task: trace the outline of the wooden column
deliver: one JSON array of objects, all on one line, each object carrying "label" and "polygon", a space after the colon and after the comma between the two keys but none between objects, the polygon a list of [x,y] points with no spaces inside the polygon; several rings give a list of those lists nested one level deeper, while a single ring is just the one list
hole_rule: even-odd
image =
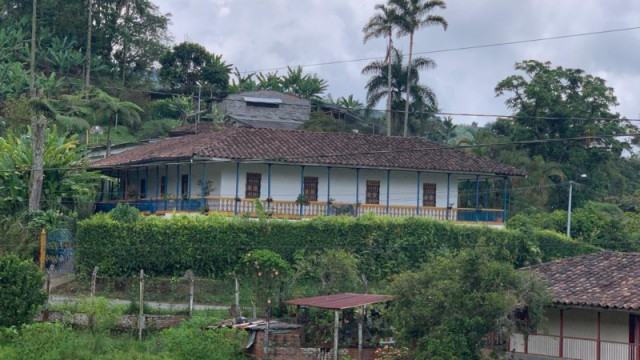
[{"label": "wooden column", "polygon": [[596,349],[596,360],[600,360],[601,358],[601,313],[599,310],[597,313],[597,328]]},{"label": "wooden column", "polygon": [[333,360],[338,360],[338,354],[339,324],[339,310],[335,310],[334,329],[334,343],[333,345],[334,349],[333,356]]},{"label": "wooden column", "polygon": [[560,308],[560,326],[559,333],[560,331],[559,348],[559,357],[563,358],[564,354],[564,310]]}]

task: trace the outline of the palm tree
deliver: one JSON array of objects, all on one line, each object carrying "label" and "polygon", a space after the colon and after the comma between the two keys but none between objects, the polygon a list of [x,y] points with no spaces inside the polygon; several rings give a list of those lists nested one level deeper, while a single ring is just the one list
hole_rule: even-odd
[{"label": "palm tree", "polygon": [[389,92],[387,96],[387,136],[391,136],[391,121],[392,117],[391,108],[391,80],[391,60],[393,45],[393,30],[398,20],[397,18],[397,14],[393,8],[388,7],[383,4],[376,4],[375,9],[381,11],[375,14],[362,29],[363,33],[364,33],[363,42],[364,43],[373,38],[386,37],[388,40],[387,48],[385,58],[388,67],[387,74],[387,88]]},{"label": "palm tree", "polygon": [[[419,71],[423,69],[427,69],[435,67],[435,62],[431,59],[422,57],[418,57],[412,60],[411,69],[407,66],[403,66],[402,62],[403,54],[397,49],[393,49],[391,59],[391,76],[392,80],[390,89],[388,86],[388,74],[389,68],[386,62],[378,60],[372,62],[363,68],[362,73],[373,75],[366,84],[367,92],[367,107],[372,108],[385,96],[391,95],[391,111],[394,115],[394,119],[399,120],[402,110],[406,105],[405,103],[408,98],[415,111],[421,111],[425,109],[434,109],[438,106],[435,94],[432,89],[425,85],[419,84]],[[404,94],[408,95],[403,99]],[[405,127],[406,134],[408,127]],[[408,78],[409,82],[404,81]],[[407,92],[407,85],[409,89]]]},{"label": "palm tree", "polygon": [[[398,36],[410,35],[410,43],[408,59],[408,73],[411,73],[412,58],[414,38],[415,32],[421,28],[436,25],[440,25],[446,30],[448,26],[448,22],[441,16],[428,14],[436,8],[445,9],[447,4],[442,0],[389,0],[390,7],[394,8],[398,15]],[[409,92],[406,95],[404,114],[404,135],[406,138],[408,131],[409,101]],[[411,79],[407,78],[407,88],[409,86]]]}]

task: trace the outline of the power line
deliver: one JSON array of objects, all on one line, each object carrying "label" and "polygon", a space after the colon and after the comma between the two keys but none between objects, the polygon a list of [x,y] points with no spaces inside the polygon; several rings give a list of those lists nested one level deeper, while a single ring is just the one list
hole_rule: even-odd
[{"label": "power line", "polygon": [[[476,49],[498,47],[517,44],[538,42],[588,36],[636,30],[640,29],[640,25],[634,27],[630,27],[604,30],[564,35],[537,38],[504,42],[493,43],[451,48],[441,49],[428,51],[416,52],[412,55],[424,55],[440,53],[463,51],[467,50]],[[366,58],[362,58],[345,60],[339,60],[303,65],[299,65],[302,67],[313,67],[349,63],[384,59],[384,57],[370,57]],[[286,70],[289,66],[279,67],[274,68],[244,71],[243,74],[270,71]]]}]

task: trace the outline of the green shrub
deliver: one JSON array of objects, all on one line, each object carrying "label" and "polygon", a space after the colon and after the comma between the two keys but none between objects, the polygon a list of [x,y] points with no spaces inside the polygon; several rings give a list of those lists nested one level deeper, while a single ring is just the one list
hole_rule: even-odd
[{"label": "green shrub", "polygon": [[44,278],[42,273],[35,264],[27,260],[21,261],[16,255],[9,255],[4,257],[0,258],[0,327],[5,327],[23,324],[31,322],[36,311],[45,301],[46,295],[42,288],[44,284]]},{"label": "green shrub", "polygon": [[270,250],[278,254],[289,263],[293,263],[296,251],[314,251],[324,249],[342,249],[351,253],[359,259],[359,269],[371,280],[380,280],[399,272],[415,268],[434,257],[472,247],[489,247],[495,259],[507,261],[517,267],[539,262],[596,251],[596,247],[571,240],[550,231],[518,231],[494,229],[481,226],[463,226],[428,219],[414,218],[388,218],[368,216],[359,218],[341,217],[320,217],[307,221],[270,220],[262,222],[211,216],[177,216],[170,218],[147,217],[135,222],[118,222],[107,216],[99,215],[78,223],[76,238],[76,252],[77,270],[87,275],[97,264],[103,276],[133,276],[143,268],[148,275],[180,276],[190,268],[198,276],[226,276],[234,270],[248,252],[260,249]]},{"label": "green shrub", "polygon": [[108,213],[111,218],[116,221],[127,223],[134,223],[140,219],[140,212],[137,208],[130,206],[126,204],[119,203],[117,206]]},{"label": "green shrub", "polygon": [[163,350],[171,354],[171,357],[176,360],[236,360],[246,359],[242,352],[243,345],[246,343],[246,332],[224,328],[213,330],[205,330],[185,325],[181,326],[164,330],[159,335],[159,341]]}]

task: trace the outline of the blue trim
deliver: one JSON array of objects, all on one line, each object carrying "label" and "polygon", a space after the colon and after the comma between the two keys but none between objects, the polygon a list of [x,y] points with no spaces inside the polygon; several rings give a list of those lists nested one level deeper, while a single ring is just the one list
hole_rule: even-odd
[{"label": "blue trim", "polygon": [[165,184],[164,193],[165,201],[164,205],[165,211],[168,210],[168,198],[169,194],[168,192],[168,188],[169,176],[168,178],[169,164],[165,165]]},{"label": "blue trim", "polygon": [[488,178],[486,179],[485,180],[485,195],[484,208],[489,208],[489,192],[490,194],[489,187],[490,189],[489,184]]},{"label": "blue trim", "polygon": [[201,195],[201,199],[203,211],[205,210],[206,201],[205,196],[206,198],[205,190],[206,192],[206,164],[204,161],[202,164],[202,178]]},{"label": "blue trim", "polygon": [[239,162],[236,162],[236,180],[235,189],[234,208],[234,214],[237,215],[238,215],[238,211],[239,189]]},{"label": "blue trim", "polygon": [[135,185],[135,189],[137,189],[137,199],[140,199],[141,192],[140,191],[140,174],[139,172],[140,168],[138,167],[136,167],[136,176]]},{"label": "blue trim", "polygon": [[358,217],[359,213],[359,181],[360,169],[356,169],[356,199],[355,212],[355,216]]},{"label": "blue trim", "polygon": [[156,168],[156,179],[155,194],[155,198],[158,199],[159,197],[159,193],[160,179],[159,181],[160,175],[159,176],[160,171],[160,167],[158,165]]},{"label": "blue trim", "polygon": [[176,198],[176,202],[177,202],[179,197],[180,197],[179,189],[180,181],[180,166],[178,163],[176,166],[176,190],[175,194]]},{"label": "blue trim", "polygon": [[475,209],[475,222],[478,222],[479,220],[479,175],[476,175],[476,190]]},{"label": "blue trim", "polygon": [[105,180],[103,180],[105,179],[101,180],[101,184],[100,195],[99,197],[100,201],[104,201],[104,188],[105,188],[104,184]]},{"label": "blue trim", "polygon": [[327,216],[330,216],[331,214],[330,193],[331,187],[330,182],[331,184],[331,167],[327,167],[327,207],[326,212]]},{"label": "blue trim", "polygon": [[192,167],[193,163],[191,162],[189,163],[188,178],[188,184],[187,197],[190,198],[191,198],[191,191],[192,173]]},{"label": "blue trim", "polygon": [[[304,181],[305,169],[305,165],[301,166],[301,177],[300,194],[303,195],[304,195]],[[302,218],[303,214],[303,206],[305,206],[301,203],[300,205],[299,203],[299,214]]]},{"label": "blue trim", "polygon": [[[270,164],[267,164],[268,170],[268,190],[267,198],[270,199],[271,199],[271,180],[272,172],[271,167],[272,169],[272,164],[268,163]],[[267,209],[270,209],[271,207],[271,201],[267,201]]]},{"label": "blue trim", "polygon": [[420,216],[420,188],[421,172],[417,172],[417,189],[416,208],[416,215]]},{"label": "blue trim", "polygon": [[508,194],[508,177],[504,177],[504,188],[503,207],[503,223],[506,224],[507,218],[507,214]]},{"label": "blue trim", "polygon": [[390,171],[392,170],[387,170],[387,175],[386,194],[386,214],[389,214],[390,206]]},{"label": "blue trim", "polygon": [[145,198],[148,198],[148,194],[149,184],[149,171],[148,166],[146,166],[145,171]]},{"label": "blue trim", "polygon": [[447,189],[446,208],[446,220],[449,220],[450,214],[450,178],[451,174],[449,172],[447,175]]},{"label": "blue trim", "polygon": [[466,205],[465,207],[468,208],[471,206],[471,199],[470,194],[471,196],[470,185],[470,181],[471,180],[467,179],[466,180],[467,195],[466,198],[467,198]]}]

